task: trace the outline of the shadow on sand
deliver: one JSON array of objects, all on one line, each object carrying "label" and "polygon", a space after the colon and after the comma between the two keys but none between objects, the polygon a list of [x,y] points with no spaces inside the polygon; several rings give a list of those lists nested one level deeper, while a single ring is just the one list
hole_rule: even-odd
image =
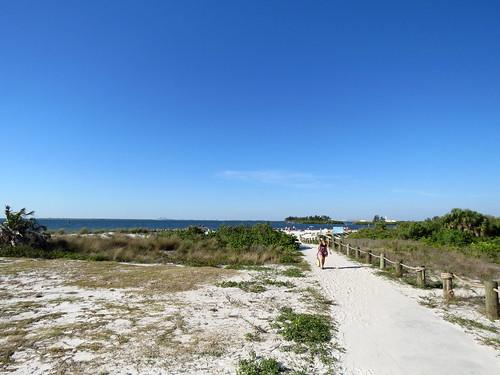
[{"label": "shadow on sand", "polygon": [[361,265],[357,266],[352,266],[336,267],[332,267],[326,266],[322,269],[327,270],[334,270],[351,269],[356,269],[370,267],[368,266]]}]

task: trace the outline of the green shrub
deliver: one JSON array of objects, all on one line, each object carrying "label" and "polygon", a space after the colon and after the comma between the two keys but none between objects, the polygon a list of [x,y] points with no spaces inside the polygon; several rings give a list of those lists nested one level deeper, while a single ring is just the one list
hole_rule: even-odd
[{"label": "green shrub", "polygon": [[12,210],[10,206],[6,205],[5,208],[5,219],[0,221],[0,247],[29,246],[39,248],[46,248],[50,236],[45,226],[38,224],[37,220],[33,217],[35,211],[27,211],[25,207],[16,212]]},{"label": "green shrub", "polygon": [[299,268],[295,267],[292,267],[287,269],[282,272],[283,275],[289,277],[305,277],[305,274]]},{"label": "green shrub", "polygon": [[256,358],[255,354],[249,359],[241,360],[238,365],[237,375],[277,375],[283,372],[283,370],[280,365],[275,359],[269,358],[264,358],[260,359]]},{"label": "green shrub", "polygon": [[496,238],[485,240],[475,242],[470,245],[467,250],[469,251],[471,255],[478,257],[479,256],[485,256],[494,261],[500,264],[500,237],[496,237]]},{"label": "green shrub", "polygon": [[388,228],[383,225],[377,225],[373,228],[366,228],[351,234],[348,238],[357,239],[388,240],[386,239],[417,240],[429,245],[441,246],[448,246],[468,255],[479,257],[485,256],[496,262],[500,262],[499,247],[495,239],[500,238],[500,218],[491,217],[471,210],[454,209],[443,216],[416,222],[402,222],[393,228]]},{"label": "green shrub", "polygon": [[291,341],[309,346],[319,345],[327,343],[332,339],[331,324],[328,317],[316,314],[296,313],[290,308],[282,308],[281,312],[276,321],[280,333],[286,340]]},{"label": "green shrub", "polygon": [[216,285],[223,288],[231,288],[235,287],[245,291],[248,292],[258,293],[263,292],[266,290],[262,285],[256,282],[246,281],[242,281],[238,282],[234,281],[224,281]]},{"label": "green shrub", "polygon": [[440,245],[463,246],[468,244],[472,242],[472,237],[468,233],[461,231],[457,229],[446,229],[442,228],[437,231],[433,233],[427,240],[428,243],[432,243]]},{"label": "green shrub", "polygon": [[430,236],[433,232],[437,230],[438,225],[437,227],[436,223],[430,220],[428,220],[421,222],[406,222],[402,223],[397,226],[395,231],[398,238],[405,239],[421,239]]},{"label": "green shrub", "polygon": [[263,284],[268,285],[280,287],[292,288],[296,287],[294,286],[296,285],[288,281],[282,281],[265,278],[262,281]]}]

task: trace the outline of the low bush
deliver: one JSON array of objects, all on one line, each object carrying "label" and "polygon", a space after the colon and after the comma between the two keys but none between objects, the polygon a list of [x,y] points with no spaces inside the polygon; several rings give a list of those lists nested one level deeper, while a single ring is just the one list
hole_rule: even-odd
[{"label": "low bush", "polygon": [[219,231],[207,233],[202,228],[190,228],[183,230],[176,230],[150,233],[133,237],[128,234],[117,233],[113,234],[55,235],[50,239],[46,248],[42,249],[26,246],[6,246],[0,247],[0,256],[13,256],[47,258],[61,258],[120,261],[127,262],[170,262],[201,266],[237,265],[242,266],[255,266],[267,263],[298,263],[302,260],[297,241],[293,236],[273,230],[269,225],[260,224],[253,227],[224,227]]},{"label": "low bush", "polygon": [[500,240],[494,240],[475,242],[464,247],[454,247],[429,243],[426,241],[404,240],[398,239],[357,239],[349,237],[346,241],[352,245],[363,248],[367,248],[378,254],[383,252],[385,256],[393,261],[404,260],[405,264],[416,266],[425,265],[429,273],[439,277],[440,272],[452,272],[462,276],[467,276],[471,278],[484,279],[496,279],[500,278],[500,262],[498,249]]},{"label": "low bush", "polygon": [[312,361],[317,358],[326,365],[331,366],[335,360],[333,353],[334,344],[331,343],[333,336],[332,332],[334,328],[329,316],[317,314],[299,313],[295,312],[290,308],[282,308],[280,313],[273,325],[284,338],[284,339],[295,343],[290,349],[297,353],[308,353]]},{"label": "low bush", "polygon": [[224,281],[216,285],[220,286],[218,287],[227,288],[231,288],[233,287],[238,288],[244,291],[249,292],[258,293],[263,292],[267,289],[260,284],[256,282],[246,281],[242,281],[238,282],[234,281]]},{"label": "low bush", "polygon": [[492,261],[500,264],[500,218],[485,215],[470,210],[455,209],[443,216],[416,222],[402,222],[394,227],[388,227],[383,223],[377,223],[375,227],[362,229],[349,235],[349,239],[382,240],[414,240],[443,249],[458,251],[468,256],[487,258]]},{"label": "low bush", "polygon": [[301,269],[294,267],[292,267],[287,269],[282,272],[283,275],[289,277],[305,277],[305,275],[301,270]]},{"label": "low bush", "polygon": [[280,365],[275,359],[271,358],[256,358],[255,354],[249,359],[244,359],[239,362],[238,366],[237,375],[278,375],[284,371]]},{"label": "low bush", "polygon": [[472,237],[468,233],[455,229],[450,229],[442,228],[432,233],[429,237],[425,237],[425,241],[430,244],[444,245],[459,246],[464,246],[472,242]]},{"label": "low bush", "polygon": [[282,308],[281,312],[276,321],[280,333],[286,340],[301,344],[305,344],[306,346],[319,345],[329,342],[332,338],[330,318],[316,314],[296,313],[290,308]]}]

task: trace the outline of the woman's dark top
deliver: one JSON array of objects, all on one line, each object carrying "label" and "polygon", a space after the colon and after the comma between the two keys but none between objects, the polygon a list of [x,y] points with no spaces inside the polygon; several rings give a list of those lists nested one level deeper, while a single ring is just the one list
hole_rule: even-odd
[{"label": "woman's dark top", "polygon": [[326,245],[322,244],[321,243],[318,250],[318,254],[320,254],[324,257],[326,257],[328,254],[328,250]]}]

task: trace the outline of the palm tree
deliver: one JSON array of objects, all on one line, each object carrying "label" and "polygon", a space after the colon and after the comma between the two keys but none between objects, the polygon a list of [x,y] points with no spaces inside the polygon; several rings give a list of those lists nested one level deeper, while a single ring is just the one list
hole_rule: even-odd
[{"label": "palm tree", "polygon": [[40,247],[45,247],[50,236],[46,232],[46,227],[37,223],[36,219],[30,216],[34,216],[34,211],[27,212],[26,207],[17,212],[11,210],[10,206],[7,205],[5,209],[5,215],[6,219],[0,224],[0,245],[16,246],[22,244],[30,245]]},{"label": "palm tree", "polygon": [[456,208],[449,213],[441,218],[444,227],[450,229],[456,229],[475,237],[486,236],[490,234],[491,230],[491,218],[478,212],[467,209],[464,210]]}]

